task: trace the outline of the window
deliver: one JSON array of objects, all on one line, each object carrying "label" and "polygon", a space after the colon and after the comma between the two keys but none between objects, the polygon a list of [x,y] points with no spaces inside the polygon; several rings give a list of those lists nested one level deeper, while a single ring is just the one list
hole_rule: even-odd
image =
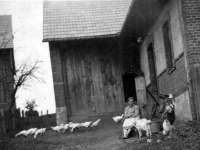
[{"label": "window", "polygon": [[167,68],[169,73],[174,69],[173,54],[172,46],[171,37],[171,33],[170,28],[169,21],[165,21],[163,25],[163,33],[164,45],[166,58]]}]

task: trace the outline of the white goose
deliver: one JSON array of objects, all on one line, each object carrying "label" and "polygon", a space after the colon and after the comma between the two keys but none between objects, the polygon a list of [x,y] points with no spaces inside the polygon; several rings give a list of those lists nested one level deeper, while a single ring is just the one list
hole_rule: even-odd
[{"label": "white goose", "polygon": [[29,133],[29,135],[31,135],[35,134],[35,133],[37,130],[37,128],[32,128],[26,131],[30,132]]},{"label": "white goose", "polygon": [[78,129],[82,127],[81,124],[82,123],[75,123],[72,125],[71,132],[72,132],[76,129]]},{"label": "white goose", "polygon": [[172,125],[170,125],[170,122],[166,119],[165,121],[164,119],[163,126],[163,134],[165,135],[169,134],[169,136],[171,136],[173,128],[174,129],[176,128]]},{"label": "white goose", "polygon": [[62,123],[60,126],[51,127],[52,130],[57,132],[61,132],[59,131],[62,130],[64,127]]},{"label": "white goose", "polygon": [[123,119],[124,115],[123,113],[121,116],[119,116],[113,117],[113,120],[117,123]]},{"label": "white goose", "polygon": [[85,122],[81,124],[82,127],[86,127],[87,128],[91,126],[92,125],[92,121],[88,122]]},{"label": "white goose", "polygon": [[38,137],[36,136],[40,134],[41,136],[45,133],[46,129],[47,128],[42,128],[40,130],[39,128],[36,132],[35,131],[34,138]]},{"label": "white goose", "polygon": [[70,124],[65,124],[67,125],[64,125],[63,129],[63,133],[70,128],[69,125]]},{"label": "white goose", "polygon": [[15,137],[17,137],[21,135],[28,136],[29,135],[29,131],[25,130],[22,131],[15,135]]},{"label": "white goose", "polygon": [[102,119],[98,119],[98,120],[92,123],[91,128],[94,127],[98,126],[98,125],[101,120]]}]

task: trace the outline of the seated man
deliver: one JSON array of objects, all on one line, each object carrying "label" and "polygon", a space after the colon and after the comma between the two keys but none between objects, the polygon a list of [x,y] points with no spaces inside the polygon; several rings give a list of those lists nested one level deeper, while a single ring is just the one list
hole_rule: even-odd
[{"label": "seated man", "polygon": [[123,120],[124,118],[123,129],[123,139],[128,138],[129,133],[132,131],[134,124],[133,126],[134,118],[139,117],[139,107],[136,105],[134,105],[134,101],[133,97],[129,97],[128,100],[128,105],[125,109],[124,114],[124,116]]}]

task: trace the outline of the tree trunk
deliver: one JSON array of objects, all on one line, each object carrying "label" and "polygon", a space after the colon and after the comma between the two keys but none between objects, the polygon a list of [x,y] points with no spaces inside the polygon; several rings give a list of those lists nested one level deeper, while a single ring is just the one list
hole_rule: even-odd
[{"label": "tree trunk", "polygon": [[14,107],[16,98],[15,97],[17,90],[17,86],[12,93],[11,96],[11,102],[10,109],[12,109]]}]

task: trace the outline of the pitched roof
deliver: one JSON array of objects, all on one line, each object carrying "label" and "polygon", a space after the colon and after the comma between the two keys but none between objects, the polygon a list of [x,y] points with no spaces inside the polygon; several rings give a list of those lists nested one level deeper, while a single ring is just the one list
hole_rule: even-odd
[{"label": "pitched roof", "polygon": [[121,30],[124,22],[125,22],[132,0],[98,0],[77,1],[69,0],[67,1],[44,1],[43,26],[43,41],[65,40],[74,39],[78,39],[91,38],[105,36],[110,36],[118,34]]},{"label": "pitched roof", "polygon": [[9,48],[13,48],[13,41],[12,26],[12,22],[11,15],[0,15],[0,49]]}]

